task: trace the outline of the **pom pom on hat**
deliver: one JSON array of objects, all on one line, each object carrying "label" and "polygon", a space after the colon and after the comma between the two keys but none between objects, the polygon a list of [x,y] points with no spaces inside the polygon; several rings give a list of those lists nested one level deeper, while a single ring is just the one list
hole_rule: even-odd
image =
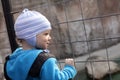
[{"label": "pom pom on hat", "polygon": [[27,9],[24,9],[22,13],[20,14],[16,20],[15,25],[14,26],[16,35],[18,39],[22,39],[26,40],[29,44],[35,47],[36,45],[36,36],[37,34],[49,29],[51,29],[51,25],[47,18],[43,15],[40,13],[36,11],[31,11]]}]

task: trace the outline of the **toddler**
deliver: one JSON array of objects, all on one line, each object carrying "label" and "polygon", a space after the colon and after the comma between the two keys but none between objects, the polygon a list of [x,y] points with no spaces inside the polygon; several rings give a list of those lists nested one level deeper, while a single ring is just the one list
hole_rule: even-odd
[{"label": "toddler", "polygon": [[21,43],[21,47],[17,48],[13,53],[6,58],[7,61],[6,61],[4,69],[5,71],[5,76],[7,80],[68,80],[74,78],[77,72],[74,66],[74,60],[70,58],[69,59],[65,59],[65,65],[63,69],[61,71],[59,68],[57,64],[57,60],[56,60],[55,56],[51,55],[47,49],[51,39],[50,33],[52,29],[50,23],[46,17],[40,13],[39,12],[26,9],[24,9],[17,19],[16,19],[14,27],[16,36],[19,42]]}]

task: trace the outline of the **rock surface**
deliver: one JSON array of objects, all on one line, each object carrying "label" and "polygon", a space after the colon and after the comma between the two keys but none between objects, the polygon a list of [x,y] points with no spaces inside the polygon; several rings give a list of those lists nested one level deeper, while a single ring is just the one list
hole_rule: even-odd
[{"label": "rock surface", "polygon": [[112,74],[116,72],[120,71],[120,69],[118,65],[118,64],[113,61],[107,59],[103,57],[97,56],[91,56],[93,57],[89,57],[87,60],[85,67],[87,73],[90,78],[99,79],[100,79],[107,75],[108,74]]}]

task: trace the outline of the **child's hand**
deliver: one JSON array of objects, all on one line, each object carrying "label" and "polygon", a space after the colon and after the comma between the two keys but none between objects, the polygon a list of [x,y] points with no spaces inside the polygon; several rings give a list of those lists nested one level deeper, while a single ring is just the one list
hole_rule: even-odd
[{"label": "child's hand", "polygon": [[65,60],[65,64],[66,64],[70,65],[75,66],[74,61],[74,59],[70,58],[66,59]]}]

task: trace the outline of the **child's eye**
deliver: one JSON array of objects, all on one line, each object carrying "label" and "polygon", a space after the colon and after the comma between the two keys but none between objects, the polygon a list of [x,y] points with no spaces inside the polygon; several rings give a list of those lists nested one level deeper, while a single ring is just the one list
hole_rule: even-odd
[{"label": "child's eye", "polygon": [[49,33],[45,33],[44,35],[49,35]]}]

